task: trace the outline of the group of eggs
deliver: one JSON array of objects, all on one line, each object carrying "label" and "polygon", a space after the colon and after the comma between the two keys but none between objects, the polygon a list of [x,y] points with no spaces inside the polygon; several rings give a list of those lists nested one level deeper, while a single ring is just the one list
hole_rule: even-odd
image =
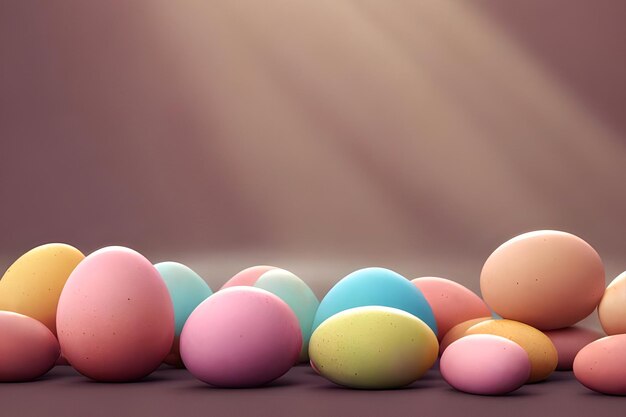
[{"label": "group of eggs", "polygon": [[[479,277],[483,299],[454,281],[431,277],[409,280],[386,268],[367,268],[355,271],[336,283],[320,302],[305,282],[289,271],[271,266],[255,266],[237,273],[215,293],[196,272],[177,262],[151,263],[137,251],[122,247],[105,247],[85,257],[77,248],[56,242],[34,248],[15,261],[0,280],[0,381],[27,381],[43,375],[56,364],[69,364],[82,374],[97,381],[128,381],[144,378],[163,363],[186,368],[195,377],[211,385],[223,387],[255,387],[279,378],[297,363],[308,362],[318,374],[342,386],[365,389],[394,389],[410,384],[426,373],[438,360],[442,377],[458,391],[489,395],[507,394],[527,383],[543,381],[555,370],[574,370],[575,377],[587,387],[601,393],[626,395],[626,272],[605,288],[605,271],[599,255],[589,244],[572,234],[556,231],[536,231],[517,236],[498,247],[488,258]],[[599,332],[574,325],[597,309],[606,337]]]}]

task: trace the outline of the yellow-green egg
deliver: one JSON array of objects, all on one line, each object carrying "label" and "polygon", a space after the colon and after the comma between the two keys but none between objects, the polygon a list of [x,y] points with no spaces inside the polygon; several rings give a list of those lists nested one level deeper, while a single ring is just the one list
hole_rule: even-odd
[{"label": "yellow-green egg", "polygon": [[378,306],[366,306],[345,310],[330,317],[320,324],[311,336],[309,347],[309,354],[313,367],[324,377],[337,384],[351,388],[368,389],[389,389],[403,387],[417,380],[432,367],[438,357],[438,342],[435,334],[428,325],[414,315],[395,308]]},{"label": "yellow-green egg", "polygon": [[84,255],[77,249],[69,245],[60,243],[51,243],[36,247],[27,252],[15,261],[8,269],[0,281],[0,310],[13,311],[33,318],[46,325],[56,336],[56,311],[61,292],[69,276],[76,266],[84,259]]}]

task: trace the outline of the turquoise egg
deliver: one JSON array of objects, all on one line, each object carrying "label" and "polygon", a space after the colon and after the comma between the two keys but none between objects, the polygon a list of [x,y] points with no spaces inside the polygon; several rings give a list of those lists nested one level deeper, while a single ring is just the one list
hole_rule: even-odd
[{"label": "turquoise egg", "polygon": [[299,322],[303,339],[303,344],[300,356],[300,361],[308,361],[308,346],[312,331],[312,324],[319,305],[319,301],[313,292],[304,281],[294,274],[286,270],[278,268],[274,268],[262,274],[254,284],[254,287],[260,288],[268,291],[276,295],[284,301],[294,312]]},{"label": "turquoise egg", "polygon": [[437,334],[436,322],[431,308],[420,290],[408,280],[399,274],[388,269],[375,267],[356,270],[342,279],[328,292],[319,305],[313,324],[313,331],[325,320],[337,313],[352,308],[364,306],[385,306],[400,309],[412,314],[423,321]]},{"label": "turquoise egg", "polygon": [[173,303],[175,318],[175,337],[179,336],[186,321],[193,310],[203,301],[213,293],[208,284],[195,272],[191,268],[179,263],[170,261],[159,263],[154,265],[160,274],[166,285]]}]

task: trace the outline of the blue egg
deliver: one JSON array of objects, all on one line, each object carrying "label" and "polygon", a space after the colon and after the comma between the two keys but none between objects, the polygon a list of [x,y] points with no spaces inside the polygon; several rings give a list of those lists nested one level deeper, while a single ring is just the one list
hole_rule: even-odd
[{"label": "blue egg", "polygon": [[319,305],[313,324],[313,331],[325,320],[337,313],[351,308],[376,305],[396,308],[409,312],[423,321],[437,334],[436,322],[431,308],[420,290],[407,279],[395,272],[384,268],[372,267],[358,270],[348,275],[341,280],[328,292]]},{"label": "blue egg", "polygon": [[188,267],[182,264],[175,262],[163,262],[154,265],[160,274],[166,285],[173,303],[175,319],[175,336],[179,336],[186,321],[193,310],[203,301],[213,293],[209,286],[198,274]]}]

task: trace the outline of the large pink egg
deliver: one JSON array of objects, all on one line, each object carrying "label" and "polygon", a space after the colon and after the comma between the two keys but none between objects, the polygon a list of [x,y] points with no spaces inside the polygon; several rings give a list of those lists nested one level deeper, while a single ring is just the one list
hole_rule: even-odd
[{"label": "large pink egg", "polygon": [[499,395],[511,392],[519,388],[528,380],[531,370],[531,364],[527,353],[521,346],[510,340],[501,336],[482,334],[465,336],[451,344],[444,352],[440,361],[440,371],[447,383],[457,390],[473,394],[492,395]]},{"label": "large pink egg", "polygon": [[579,382],[588,388],[595,391],[606,394],[619,395],[626,395],[626,334],[618,334],[605,337],[597,340],[582,348],[575,357],[573,368],[574,373]]},{"label": "large pink egg", "polygon": [[465,287],[453,281],[447,279],[434,277],[424,277],[412,280],[412,282],[422,293],[431,307],[436,321],[438,332],[438,340],[441,341],[447,332],[453,327],[460,323],[473,319],[492,315],[491,311],[481,298]]},{"label": "large pink egg", "polygon": [[29,381],[42,376],[53,367],[60,353],[59,343],[48,327],[33,318],[17,313],[5,311],[0,311],[0,381],[7,382]]},{"label": "large pink egg", "polygon": [[220,289],[224,289],[236,286],[254,286],[255,282],[266,272],[276,268],[276,267],[264,265],[259,265],[247,268],[241,271],[236,274],[225,283]]},{"label": "large pink egg", "polygon": [[560,329],[544,331],[545,335],[548,336],[556,348],[558,356],[557,370],[562,371],[571,371],[574,360],[577,354],[583,347],[596,340],[605,336],[598,331],[577,326]]},{"label": "large pink egg", "polygon": [[302,337],[298,320],[290,307],[278,297],[267,291],[252,287],[237,287],[219,291],[200,304],[189,317],[183,329],[180,340],[180,353],[185,366],[195,377],[209,384],[222,387],[250,387],[265,384],[283,375],[297,362],[302,343]]},{"label": "large pink egg", "polygon": [[592,313],[600,301],[605,290],[605,273],[602,261],[597,252],[584,240],[572,234],[560,231],[543,230],[522,234],[504,243],[493,252],[486,261],[481,272],[480,285],[484,301],[501,317],[525,323],[540,330],[550,330],[572,326]]},{"label": "large pink egg", "polygon": [[98,381],[127,381],[143,378],[158,367],[170,350],[174,337],[174,315],[172,303],[166,286],[155,267],[142,255],[130,249],[121,247],[109,247],[98,250],[86,257],[71,274],[61,294],[57,314],[57,331],[63,354],[75,369],[86,376]]}]

